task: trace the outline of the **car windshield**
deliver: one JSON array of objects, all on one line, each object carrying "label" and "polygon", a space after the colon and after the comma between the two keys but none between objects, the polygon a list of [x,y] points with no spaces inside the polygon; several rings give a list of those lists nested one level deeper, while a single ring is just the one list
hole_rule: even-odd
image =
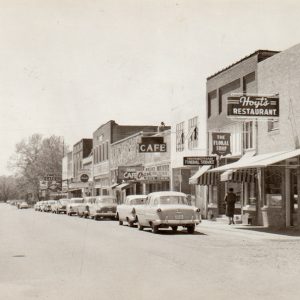
[{"label": "car windshield", "polygon": [[55,201],[49,201],[48,204],[55,204],[57,202]]},{"label": "car windshield", "polygon": [[71,199],[71,201],[69,202],[74,203],[83,203],[83,199]]},{"label": "car windshield", "polygon": [[63,205],[65,205],[69,202],[66,200],[60,200],[60,203]]},{"label": "car windshield", "polygon": [[130,202],[131,206],[132,205],[144,204],[145,202],[145,198],[134,198],[136,199],[132,199]]},{"label": "car windshield", "polygon": [[186,197],[182,196],[160,196],[159,199],[159,203],[162,204],[183,204],[188,205],[188,202]]},{"label": "car windshield", "polygon": [[116,203],[116,199],[114,198],[102,198],[98,199],[98,202],[101,203],[111,204]]}]

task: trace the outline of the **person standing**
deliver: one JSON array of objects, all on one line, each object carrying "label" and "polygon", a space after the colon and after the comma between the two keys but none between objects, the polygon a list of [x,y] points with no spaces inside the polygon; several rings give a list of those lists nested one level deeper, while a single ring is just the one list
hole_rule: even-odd
[{"label": "person standing", "polygon": [[229,192],[226,195],[224,199],[226,206],[226,215],[229,219],[229,225],[234,224],[234,215],[235,205],[237,198],[236,194],[234,192],[233,188],[229,188]]}]

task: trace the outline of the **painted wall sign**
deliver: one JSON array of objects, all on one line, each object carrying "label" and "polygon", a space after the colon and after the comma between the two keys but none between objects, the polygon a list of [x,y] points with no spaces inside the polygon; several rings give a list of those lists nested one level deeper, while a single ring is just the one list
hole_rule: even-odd
[{"label": "painted wall sign", "polygon": [[216,157],[214,156],[200,156],[196,157],[184,157],[183,160],[183,164],[186,165],[195,165],[197,166],[210,165],[214,166],[216,163]]},{"label": "painted wall sign", "polygon": [[241,95],[239,96],[229,96],[227,100],[227,117],[251,118],[279,118],[279,96],[255,96]]},{"label": "painted wall sign", "polygon": [[164,152],[168,151],[167,150],[166,143],[164,143],[163,137],[142,137],[142,139],[141,143],[137,144],[139,145],[139,152],[142,153]]},{"label": "painted wall sign", "polygon": [[226,133],[216,132],[217,133],[212,133],[212,154],[215,154],[220,156],[224,156],[228,154],[231,154],[230,139],[231,134],[230,133]]},{"label": "painted wall sign", "polygon": [[118,180],[120,181],[137,180],[141,180],[143,176],[143,170],[144,170],[143,166],[119,166],[118,169]]}]

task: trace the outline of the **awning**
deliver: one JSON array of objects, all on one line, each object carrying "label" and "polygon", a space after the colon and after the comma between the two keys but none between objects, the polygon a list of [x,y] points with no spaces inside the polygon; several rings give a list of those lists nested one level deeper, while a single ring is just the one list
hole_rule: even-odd
[{"label": "awning", "polygon": [[243,182],[253,183],[255,182],[256,174],[256,170],[254,169],[245,169],[243,170],[228,170],[221,174],[220,177],[220,181]]},{"label": "awning", "polygon": [[117,187],[118,185],[118,183],[116,183],[112,185],[111,184],[110,189],[113,189]]},{"label": "awning", "polygon": [[288,151],[275,152],[263,154],[243,159],[245,157],[244,156],[238,161],[234,163],[229,164],[216,168],[210,170],[209,172],[221,172],[229,170],[251,169],[256,168],[261,168],[276,164],[276,163],[292,158],[296,157],[300,155],[300,149],[296,149],[298,150]]},{"label": "awning", "polygon": [[192,176],[189,179],[189,184],[198,184],[199,182],[199,178],[211,168],[211,166],[210,165],[207,165],[200,167],[198,171]]},{"label": "awning", "polygon": [[120,190],[127,188],[129,185],[130,187],[130,183],[123,183],[119,185],[116,187],[116,188]]}]

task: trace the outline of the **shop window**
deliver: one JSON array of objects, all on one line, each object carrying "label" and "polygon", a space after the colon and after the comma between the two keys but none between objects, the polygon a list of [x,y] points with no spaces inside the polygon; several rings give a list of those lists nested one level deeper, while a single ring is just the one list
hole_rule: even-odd
[{"label": "shop window", "polygon": [[180,152],[184,150],[184,139],[185,141],[184,132],[184,122],[182,122],[176,125],[176,152]]},{"label": "shop window", "polygon": [[274,167],[272,168],[267,168],[265,171],[265,188],[266,194],[281,194],[282,192],[282,175],[280,170]]},{"label": "shop window", "polygon": [[188,120],[188,149],[193,149],[197,148],[198,144],[198,117],[194,117],[194,118]]}]

